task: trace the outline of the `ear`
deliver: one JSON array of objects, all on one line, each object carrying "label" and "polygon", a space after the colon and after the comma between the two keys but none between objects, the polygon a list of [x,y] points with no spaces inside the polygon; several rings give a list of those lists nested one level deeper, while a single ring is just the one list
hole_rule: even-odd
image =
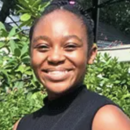
[{"label": "ear", "polygon": [[89,53],[89,58],[88,56],[87,64],[92,64],[93,63],[95,58],[96,58],[97,52],[97,45],[95,44],[94,43]]}]

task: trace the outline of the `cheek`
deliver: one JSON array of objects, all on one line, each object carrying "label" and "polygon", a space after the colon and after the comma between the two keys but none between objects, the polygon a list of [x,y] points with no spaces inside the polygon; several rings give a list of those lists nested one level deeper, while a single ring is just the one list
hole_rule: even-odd
[{"label": "cheek", "polygon": [[34,50],[34,51],[31,52],[31,65],[34,70],[40,68],[41,64],[43,63],[46,58],[45,59],[46,55],[40,53]]},{"label": "cheek", "polygon": [[87,58],[86,51],[83,51],[82,49],[77,52],[76,51],[72,53],[67,55],[67,56],[70,61],[71,62],[72,62],[74,66],[78,69],[82,71],[83,70],[86,68],[87,60]]}]

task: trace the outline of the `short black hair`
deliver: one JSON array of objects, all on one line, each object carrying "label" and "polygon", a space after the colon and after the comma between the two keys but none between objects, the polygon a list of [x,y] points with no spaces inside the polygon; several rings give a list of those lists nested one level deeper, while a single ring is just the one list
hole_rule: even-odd
[{"label": "short black hair", "polygon": [[88,48],[91,48],[93,44],[94,35],[93,33],[94,23],[90,16],[88,15],[87,11],[83,9],[83,8],[77,1],[71,0],[54,0],[48,5],[50,6],[47,6],[41,15],[40,18],[37,19],[32,26],[29,33],[30,45],[31,43],[31,41],[34,29],[36,25],[40,19],[42,17],[54,11],[59,9],[63,9],[73,13],[79,17],[83,22],[86,27],[88,40],[87,38],[88,42]]}]

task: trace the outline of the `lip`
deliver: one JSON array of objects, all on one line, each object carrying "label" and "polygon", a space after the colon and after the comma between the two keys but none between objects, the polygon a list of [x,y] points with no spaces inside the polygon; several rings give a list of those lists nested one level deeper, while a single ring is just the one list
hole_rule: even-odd
[{"label": "lip", "polygon": [[45,78],[49,80],[54,82],[63,81],[67,79],[73,72],[73,69],[58,68],[53,69],[55,68],[49,68],[51,69],[44,69],[42,70],[44,77]]}]

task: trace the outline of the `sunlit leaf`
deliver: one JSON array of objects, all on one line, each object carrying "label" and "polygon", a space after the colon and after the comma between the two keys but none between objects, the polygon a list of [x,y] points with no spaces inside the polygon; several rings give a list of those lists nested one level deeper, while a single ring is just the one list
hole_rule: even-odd
[{"label": "sunlit leaf", "polygon": [[21,21],[28,21],[31,17],[31,15],[27,13],[24,14],[20,17]]}]

